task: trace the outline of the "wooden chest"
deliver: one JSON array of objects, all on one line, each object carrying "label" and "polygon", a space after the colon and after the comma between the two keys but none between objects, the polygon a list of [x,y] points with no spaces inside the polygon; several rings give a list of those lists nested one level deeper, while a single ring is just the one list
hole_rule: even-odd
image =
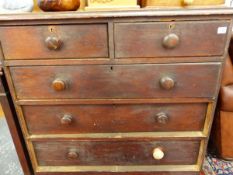
[{"label": "wooden chest", "polygon": [[232,27],[232,9],[215,9],[175,10],[171,11],[161,10],[155,11],[145,10],[114,12],[105,12],[49,13],[25,15],[16,15],[0,16],[0,32],[1,50],[4,72],[20,125],[20,129],[23,134],[34,175],[168,175],[198,175],[201,168],[206,149],[216,103],[223,64],[226,56]]}]

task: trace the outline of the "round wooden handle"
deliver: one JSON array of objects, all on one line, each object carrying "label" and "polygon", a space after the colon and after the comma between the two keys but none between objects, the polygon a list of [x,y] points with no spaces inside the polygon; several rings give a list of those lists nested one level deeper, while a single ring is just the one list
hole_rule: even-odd
[{"label": "round wooden handle", "polygon": [[66,89],[66,82],[65,81],[60,79],[57,79],[53,81],[52,85],[54,90],[57,91],[62,91]]},{"label": "round wooden handle", "polygon": [[163,148],[155,148],[153,151],[153,156],[155,160],[162,160],[163,159],[165,155],[162,149]]},{"label": "round wooden handle", "polygon": [[157,114],[157,122],[161,124],[166,124],[167,123],[169,118],[168,118],[167,114],[166,114],[162,112],[162,113]]},{"label": "round wooden handle", "polygon": [[166,90],[170,90],[174,88],[175,86],[175,82],[172,78],[168,77],[164,77],[160,79],[160,84],[162,88]]},{"label": "round wooden handle", "polygon": [[67,114],[65,114],[61,119],[61,124],[66,125],[68,125],[72,123],[72,116]]},{"label": "round wooden handle", "polygon": [[48,49],[53,50],[59,50],[61,48],[62,42],[60,39],[54,36],[50,36],[46,38],[45,42],[48,48]]},{"label": "round wooden handle", "polygon": [[183,0],[183,4],[186,6],[189,6],[193,4],[194,2],[194,0]]},{"label": "round wooden handle", "polygon": [[70,159],[77,159],[79,156],[77,152],[77,150],[73,149],[69,150],[69,152],[67,154],[67,158]]},{"label": "round wooden handle", "polygon": [[179,44],[180,40],[178,36],[176,34],[172,33],[164,37],[163,42],[163,46],[168,49],[172,49],[176,48]]}]

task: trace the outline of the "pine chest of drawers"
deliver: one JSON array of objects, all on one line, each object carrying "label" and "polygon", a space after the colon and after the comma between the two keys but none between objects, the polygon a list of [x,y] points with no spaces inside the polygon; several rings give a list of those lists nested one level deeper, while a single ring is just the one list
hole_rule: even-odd
[{"label": "pine chest of drawers", "polygon": [[217,98],[222,68],[227,52],[232,26],[232,10],[226,9],[195,9],[191,10],[145,10],[114,12],[96,12],[27,14],[0,16],[0,29],[1,53],[6,84],[9,89],[17,116],[14,120],[20,124],[20,131],[24,135],[20,142],[25,142],[26,152],[29,156],[33,171],[25,174],[46,175],[119,175],[198,175],[202,164],[205,153]]}]

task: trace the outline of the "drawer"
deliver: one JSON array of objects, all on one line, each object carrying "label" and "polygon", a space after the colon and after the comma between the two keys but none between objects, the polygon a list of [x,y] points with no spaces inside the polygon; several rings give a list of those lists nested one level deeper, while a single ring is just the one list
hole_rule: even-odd
[{"label": "drawer", "polygon": [[37,141],[33,142],[34,147],[36,154],[37,159],[39,166],[72,166],[85,165],[89,166],[114,165],[183,165],[189,165],[196,164],[199,152],[200,145],[200,141],[184,140],[167,141],[149,140],[144,141],[136,140],[100,140],[92,141],[84,140],[76,141]]},{"label": "drawer", "polygon": [[157,104],[151,105],[147,104],[143,105],[137,105],[133,104],[131,105],[77,105],[37,106],[23,106],[24,116],[26,120],[29,133],[34,134],[67,134],[90,133],[104,133],[145,132],[168,131],[199,131],[203,130],[204,123],[206,114],[207,104]]},{"label": "drawer", "polygon": [[90,65],[68,66],[54,66],[10,67],[10,70],[14,84],[18,99],[70,99],[74,98],[81,99],[138,99],[159,98],[182,97],[212,97],[216,95],[216,88],[219,81],[220,63],[207,63],[205,64],[198,63],[194,64],[178,64],[132,65],[116,65],[112,66],[106,65]]},{"label": "drawer", "polygon": [[203,56],[218,56],[223,55],[225,48],[227,36],[229,26],[229,22],[223,21],[201,21],[197,22],[191,21],[186,22],[164,22],[130,23],[115,23],[115,52],[117,58],[130,58],[161,57],[177,57],[192,56],[196,57]]},{"label": "drawer", "polygon": [[78,25],[64,25],[44,26],[8,27],[0,27],[0,38],[4,54],[5,59],[36,59],[71,58],[108,58],[108,43],[107,24],[83,24]]}]

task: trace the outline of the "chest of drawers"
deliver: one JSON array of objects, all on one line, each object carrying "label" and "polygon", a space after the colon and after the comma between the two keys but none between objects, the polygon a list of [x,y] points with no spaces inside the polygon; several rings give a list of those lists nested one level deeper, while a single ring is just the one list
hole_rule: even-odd
[{"label": "chest of drawers", "polygon": [[114,12],[45,13],[40,14],[0,16],[0,30],[1,52],[4,72],[16,112],[20,127],[23,137],[33,170],[32,174],[39,175],[113,175],[198,175],[203,162],[216,103],[223,64],[226,56],[232,27],[232,9],[220,9],[168,10],[145,10]]}]

